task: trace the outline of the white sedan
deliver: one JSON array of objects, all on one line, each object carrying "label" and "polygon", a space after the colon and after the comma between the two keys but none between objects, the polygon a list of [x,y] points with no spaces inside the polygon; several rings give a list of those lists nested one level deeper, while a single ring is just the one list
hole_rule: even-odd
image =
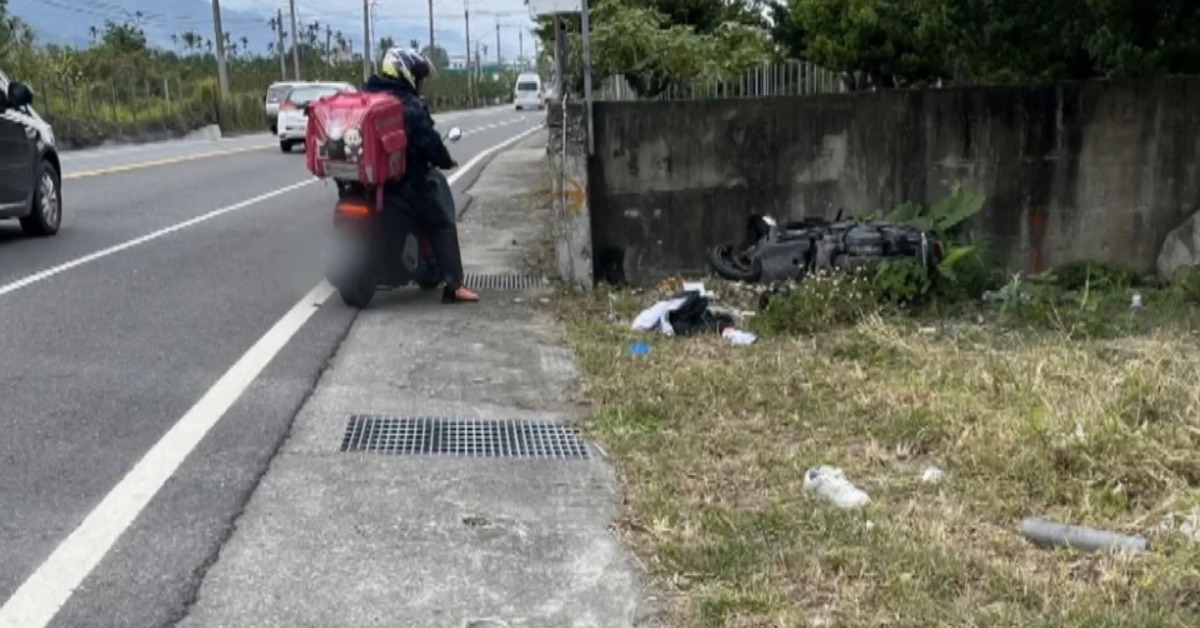
[{"label": "white sedan", "polygon": [[307,125],[307,116],[304,109],[309,103],[322,97],[345,91],[356,91],[355,87],[348,83],[311,83],[294,87],[280,105],[277,130],[281,150],[286,153],[291,152],[294,145],[304,141]]}]

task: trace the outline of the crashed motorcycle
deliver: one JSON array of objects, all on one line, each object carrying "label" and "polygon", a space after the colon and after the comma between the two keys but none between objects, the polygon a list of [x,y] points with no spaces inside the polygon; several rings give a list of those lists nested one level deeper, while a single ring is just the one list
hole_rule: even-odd
[{"label": "crashed motorcycle", "polygon": [[[415,284],[424,290],[435,290],[442,281],[429,235],[419,230],[405,234],[391,233],[380,224],[383,205],[382,187],[369,185],[356,181],[334,178],[338,191],[338,200],[334,209],[333,231],[325,255],[326,277],[346,305],[358,309],[367,308],[378,290],[393,290]],[[440,211],[445,211],[453,222],[457,219],[452,190],[447,178],[439,169],[430,168],[428,176],[437,188],[436,200]],[[462,136],[461,130],[455,126],[442,139],[456,143]]]},{"label": "crashed motorcycle", "polygon": [[708,250],[708,260],[711,267],[721,278],[748,283],[770,283],[804,279],[808,274],[821,271],[848,270],[870,267],[884,260],[902,258],[916,258],[929,267],[937,264],[942,256],[942,245],[928,233],[905,224],[879,221],[865,222],[853,220],[810,218],[780,223],[770,216],[754,215],[748,219],[745,238],[741,241],[722,242]]}]

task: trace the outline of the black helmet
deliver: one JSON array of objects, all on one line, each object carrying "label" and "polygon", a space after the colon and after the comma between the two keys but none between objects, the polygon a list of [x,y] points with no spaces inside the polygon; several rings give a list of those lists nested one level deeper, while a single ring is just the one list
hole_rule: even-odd
[{"label": "black helmet", "polygon": [[419,93],[421,86],[426,79],[436,76],[436,70],[433,65],[426,57],[415,50],[393,47],[386,52],[380,62],[380,72],[384,76],[406,83]]}]

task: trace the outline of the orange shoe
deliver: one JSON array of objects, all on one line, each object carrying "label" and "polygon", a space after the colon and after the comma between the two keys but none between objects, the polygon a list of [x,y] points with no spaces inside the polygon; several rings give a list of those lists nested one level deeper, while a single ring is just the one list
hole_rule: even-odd
[{"label": "orange shoe", "polygon": [[463,286],[461,286],[454,290],[444,289],[442,299],[443,303],[449,303],[466,302],[473,303],[481,301],[479,295]]}]

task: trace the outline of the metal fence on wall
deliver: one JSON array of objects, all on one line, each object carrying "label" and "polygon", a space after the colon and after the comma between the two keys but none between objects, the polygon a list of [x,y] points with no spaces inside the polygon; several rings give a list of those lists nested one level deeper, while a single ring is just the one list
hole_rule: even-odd
[{"label": "metal fence on wall", "polygon": [[686,83],[671,83],[662,93],[651,96],[640,96],[623,74],[605,77],[595,95],[596,100],[618,101],[639,100],[693,100],[735,98],[754,98],[780,96],[798,96],[841,92],[845,90],[841,74],[804,61],[790,61],[764,65],[747,71],[737,78]]}]

